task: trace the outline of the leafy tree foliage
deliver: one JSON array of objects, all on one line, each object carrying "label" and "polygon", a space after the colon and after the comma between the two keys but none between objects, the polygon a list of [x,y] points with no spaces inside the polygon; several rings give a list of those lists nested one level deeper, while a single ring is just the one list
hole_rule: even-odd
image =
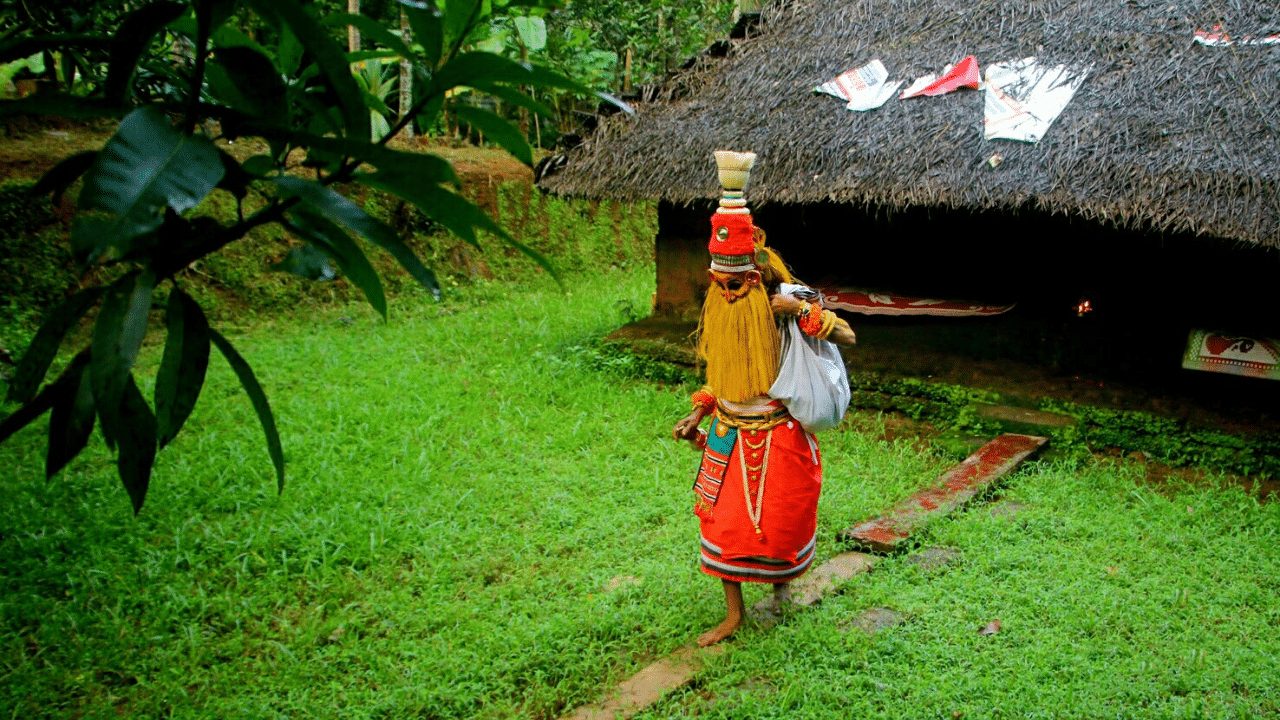
[{"label": "leafy tree foliage", "polygon": [[[459,179],[448,162],[436,156],[392,150],[387,142],[413,118],[429,128],[441,111],[447,94],[463,85],[534,113],[551,114],[521,89],[547,86],[585,94],[589,90],[561,74],[467,47],[507,7],[498,0],[404,0],[382,3],[385,11],[406,12],[414,33],[412,46],[367,16],[350,16],[337,3],[294,0],[206,0],[99,3],[70,0],[56,4],[5,2],[0,17],[13,31],[0,44],[0,64],[42,51],[73,59],[83,81],[0,104],[0,115],[31,114],[123,118],[103,149],[67,157],[39,182],[34,192],[61,194],[82,177],[70,242],[77,263],[121,266],[110,285],[83,289],[51,311],[17,367],[7,398],[23,404],[0,423],[0,441],[50,411],[46,472],[51,478],[86,446],[95,424],[117,456],[118,473],[137,513],[144,503],[156,452],[180,433],[198,398],[213,347],[226,359],[241,382],[260,420],[281,490],[285,479],[284,459],[271,407],[249,364],[209,322],[198,303],[183,288],[179,271],[260,226],[279,223],[302,242],[278,267],[316,280],[335,276],[335,264],[385,318],[386,297],[358,239],[388,252],[421,284],[439,296],[437,280],[397,233],[334,189],[355,182],[396,195],[473,244],[479,229],[516,243],[481,210],[457,194]],[[371,116],[384,117],[381,75],[355,78],[351,63],[368,58],[398,58],[411,62],[418,80],[413,104],[394,124],[374,129]],[[144,397],[133,373],[155,299],[166,294],[164,351],[152,399]],[[500,117],[476,107],[467,117],[526,164],[533,159],[526,139]],[[97,308],[91,340],[52,382],[43,383],[67,332]],[[198,129],[215,119],[225,138],[259,137],[271,151],[239,163]],[[230,192],[240,204],[236,222],[188,217],[188,212],[215,190]],[[338,38],[353,24],[382,48],[348,55]],[[306,178],[288,162],[297,148],[305,151]],[[40,6],[23,16],[15,7]]]}]

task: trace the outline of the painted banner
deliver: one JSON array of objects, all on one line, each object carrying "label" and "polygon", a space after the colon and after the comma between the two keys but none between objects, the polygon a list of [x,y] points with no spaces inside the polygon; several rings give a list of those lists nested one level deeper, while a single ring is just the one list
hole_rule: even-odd
[{"label": "painted banner", "polygon": [[1197,370],[1266,379],[1280,380],[1280,340],[1250,337],[1227,333],[1193,329],[1190,333],[1182,364],[1183,369]]},{"label": "painted banner", "polygon": [[965,301],[915,298],[850,288],[839,288],[826,287],[818,288],[823,306],[828,309],[837,309],[869,315],[920,315],[954,317],[974,317],[999,315],[1012,309],[1015,305],[987,305]]}]

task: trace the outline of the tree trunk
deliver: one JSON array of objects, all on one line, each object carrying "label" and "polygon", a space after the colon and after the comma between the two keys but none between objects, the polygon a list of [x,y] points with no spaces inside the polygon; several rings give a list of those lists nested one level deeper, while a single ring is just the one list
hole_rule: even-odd
[{"label": "tree trunk", "polygon": [[[402,120],[413,106],[412,75],[411,65],[408,59],[402,59],[400,65],[399,88],[399,113]],[[407,46],[412,44],[412,36],[407,14],[402,8],[400,15],[401,27],[401,36]],[[403,130],[403,136],[410,139],[414,137],[414,129],[412,121]]]},{"label": "tree trunk", "polygon": [[[348,38],[349,52],[356,52],[360,50],[360,35],[358,29],[353,26],[348,26]],[[348,12],[351,14],[360,14],[360,0],[348,0]]]}]

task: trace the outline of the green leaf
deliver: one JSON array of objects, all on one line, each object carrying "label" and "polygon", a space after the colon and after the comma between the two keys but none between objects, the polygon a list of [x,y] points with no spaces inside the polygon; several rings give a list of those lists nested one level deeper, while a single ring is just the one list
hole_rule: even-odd
[{"label": "green leaf", "polygon": [[104,35],[88,33],[61,33],[20,37],[0,43],[0,64],[20,60],[45,51],[61,51],[73,47],[87,49],[105,49],[111,47],[112,39]]},{"label": "green leaf", "polygon": [[126,374],[123,390],[117,414],[122,422],[117,436],[118,446],[117,467],[119,475],[132,503],[135,515],[140,511],[144,502],[156,453],[156,419],[137,386],[131,372]]},{"label": "green leaf", "polygon": [[302,57],[304,51],[296,36],[286,24],[279,28],[279,40],[277,48],[277,61],[284,75],[292,78],[298,74]]},{"label": "green leaf", "polygon": [[355,26],[362,35],[395,52],[398,57],[413,58],[413,52],[400,37],[392,32],[372,17],[356,14],[338,13],[327,16],[321,24],[328,26]]},{"label": "green leaf", "polygon": [[490,140],[498,144],[527,166],[533,167],[532,150],[523,133],[515,126],[500,116],[480,108],[460,105],[454,109],[458,118],[479,130]]},{"label": "green leaf", "polygon": [[271,157],[264,155],[255,155],[245,160],[241,167],[245,172],[257,177],[261,177],[276,171],[277,167],[275,162]]},{"label": "green leaf", "polygon": [[453,51],[462,46],[473,28],[477,26],[487,14],[484,0],[449,0],[444,17],[444,27],[445,45]]},{"label": "green leaf", "polygon": [[361,50],[359,51],[344,53],[348,63],[353,64],[362,63],[368,60],[394,58],[399,56],[394,50]]},{"label": "green leaf", "polygon": [[[273,62],[263,54],[247,47],[224,47],[217,50],[214,55],[214,61],[207,66],[206,71],[218,74],[217,83],[230,85],[221,89],[222,99],[229,105],[272,124],[288,124],[287,88]],[[212,86],[215,78],[212,74],[209,79]]]},{"label": "green leaf", "polygon": [[362,251],[343,229],[327,218],[303,208],[291,211],[293,223],[285,225],[302,239],[310,243],[338,263],[346,277],[361,290],[374,308],[386,319],[387,315],[387,305],[380,278]]},{"label": "green leaf", "polygon": [[186,9],[182,4],[169,2],[153,2],[129,13],[113,34],[107,76],[104,86],[104,94],[107,101],[122,105],[129,101],[129,84],[139,60],[150,44],[155,35],[167,25],[181,16]]},{"label": "green leaf", "polygon": [[530,16],[515,16],[513,21],[523,43],[529,51],[539,51],[546,47],[547,40],[547,31],[545,22],[543,18]]},{"label": "green leaf", "polygon": [[487,231],[532,259],[559,282],[559,274],[545,257],[531,248],[517,241],[478,207],[459,195],[440,187],[417,182],[410,176],[404,176],[392,173],[378,173],[370,176],[357,176],[358,180],[364,184],[393,194],[409,202],[469,243],[477,246],[476,229]]},{"label": "green leaf", "polygon": [[238,199],[242,199],[247,196],[249,183],[256,177],[245,171],[234,157],[219,148],[218,153],[224,172],[223,178],[219,182],[217,187],[229,192]]},{"label": "green leaf", "polygon": [[0,444],[52,407],[71,381],[70,376],[83,370],[89,361],[89,351],[85,350],[78,354],[61,376],[38,394],[0,422]]},{"label": "green leaf", "polygon": [[309,52],[324,74],[326,82],[336,95],[343,112],[347,135],[364,139],[369,136],[369,119],[362,95],[352,75],[343,50],[321,25],[295,0],[245,0],[259,15],[273,15],[292,31],[305,50]]},{"label": "green leaf", "polygon": [[94,425],[95,409],[91,388],[89,374],[84,371],[88,364],[86,355],[84,361],[72,365],[59,383],[61,387],[55,399],[50,418],[46,462],[46,479],[50,479],[86,447]]},{"label": "green leaf", "polygon": [[476,90],[493,96],[518,107],[523,107],[544,117],[555,120],[556,116],[553,111],[524,92],[518,89],[490,83],[473,81],[470,87]]},{"label": "green leaf", "polygon": [[114,446],[119,433],[123,431],[120,409],[125,388],[145,334],[156,276],[149,272],[134,271],[119,279],[108,288],[95,325],[91,350],[91,386],[103,434],[109,446]]},{"label": "green leaf", "polygon": [[472,86],[474,82],[525,84],[533,84],[533,77],[529,68],[513,60],[491,53],[474,51],[461,54],[449,61],[431,77],[427,94],[442,94],[446,91],[458,86]]},{"label": "green leaf", "polygon": [[183,291],[175,286],[170,293],[167,310],[167,333],[164,353],[156,379],[154,393],[158,443],[161,449],[175,438],[194,408],[205,379],[210,351],[207,319],[198,304]]},{"label": "green leaf", "polygon": [[330,188],[315,182],[289,177],[271,178],[288,192],[298,196],[308,205],[330,220],[390,252],[412,277],[438,297],[439,287],[434,276],[394,230],[382,222],[370,216],[363,210],[349,200]]},{"label": "green leaf", "polygon": [[130,238],[155,230],[163,220],[165,206],[179,214],[199,204],[223,178],[224,169],[216,147],[207,138],[186,136],[174,128],[162,111],[152,107],[143,107],[129,114],[104,147],[86,176],[79,200],[81,209],[101,210],[114,216],[93,230],[101,234],[95,237],[73,237],[73,245],[92,248],[94,257],[112,247],[123,249]]},{"label": "green leaf", "polygon": [[90,287],[76,293],[67,299],[46,317],[19,363],[7,392],[6,401],[26,402],[33,397],[55,356],[64,337],[71,328],[76,325],[106,291],[104,287]]},{"label": "green leaf", "polygon": [[401,0],[409,20],[412,33],[415,42],[423,47],[426,60],[433,69],[439,63],[443,49],[443,18],[435,8],[425,5],[419,5]]},{"label": "green leaf", "polygon": [[262,426],[267,440],[268,451],[276,471],[278,482],[278,492],[282,492],[284,487],[284,461],[282,448],[272,412],[267,399],[251,368],[229,342],[215,329],[209,328],[209,336],[213,343],[223,354],[240,381],[252,403]]},{"label": "green leaf", "polygon": [[39,196],[53,194],[53,201],[57,203],[67,188],[88,170],[97,158],[98,151],[85,151],[70,156],[64,159],[43,175],[34,187],[29,191],[32,196]]},{"label": "green leaf", "polygon": [[[296,275],[303,278],[314,281],[327,282],[335,279],[337,274],[330,262],[330,257],[323,251],[310,244],[299,247],[291,248],[283,260],[272,265],[271,269]],[[298,230],[294,233],[304,237],[302,231]]]}]

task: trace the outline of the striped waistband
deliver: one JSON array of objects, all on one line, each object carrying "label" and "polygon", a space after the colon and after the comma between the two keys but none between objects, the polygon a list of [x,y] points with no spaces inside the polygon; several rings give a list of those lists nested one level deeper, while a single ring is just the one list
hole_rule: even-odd
[{"label": "striped waistband", "polygon": [[726,408],[722,402],[717,402],[716,417],[722,424],[731,427],[749,430],[767,430],[785,421],[789,416],[787,408],[781,405],[761,413],[743,414]]}]

